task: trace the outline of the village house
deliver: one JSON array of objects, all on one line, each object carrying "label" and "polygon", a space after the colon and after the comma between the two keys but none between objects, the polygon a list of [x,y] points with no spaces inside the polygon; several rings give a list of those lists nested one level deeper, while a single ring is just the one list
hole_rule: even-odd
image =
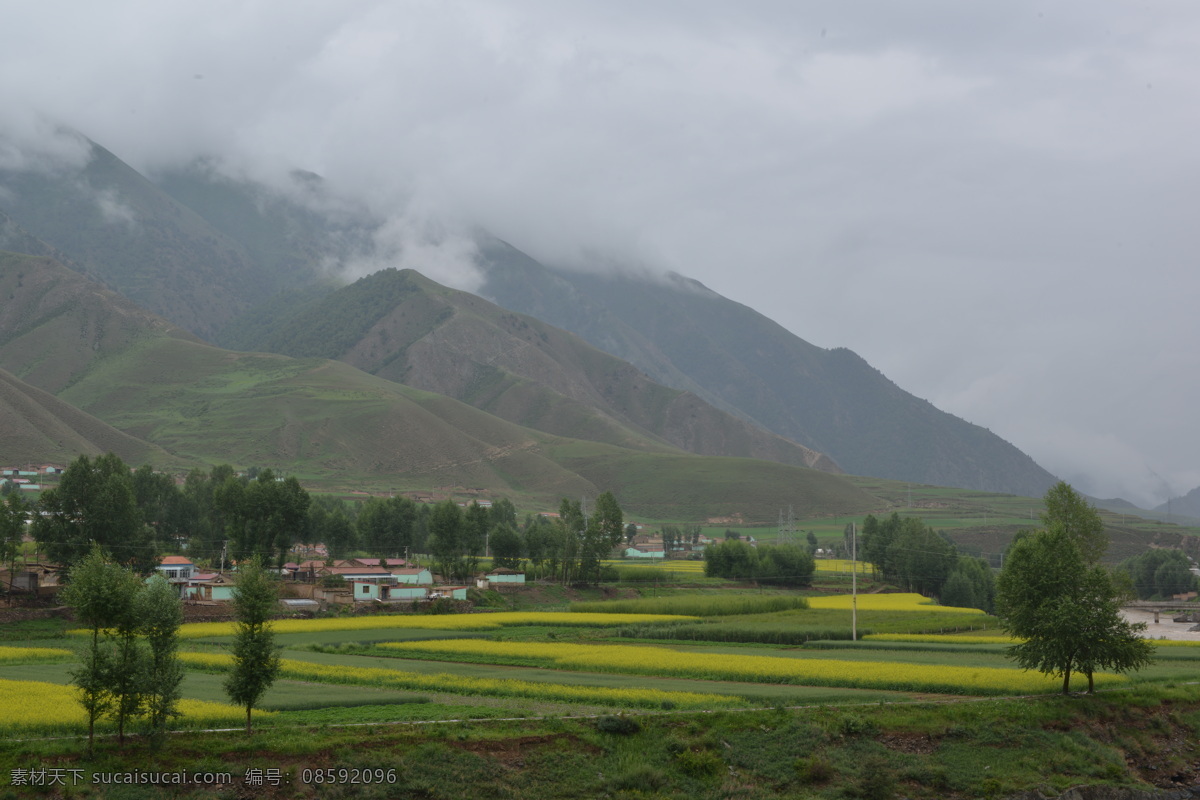
[{"label": "village house", "polygon": [[525,582],[525,572],[503,567],[497,567],[476,580],[477,588],[484,590],[497,586],[523,586]]},{"label": "village house", "polygon": [[163,557],[160,563],[156,568],[161,574],[171,582],[186,581],[190,579],[196,571],[195,565],[187,557],[170,555]]}]

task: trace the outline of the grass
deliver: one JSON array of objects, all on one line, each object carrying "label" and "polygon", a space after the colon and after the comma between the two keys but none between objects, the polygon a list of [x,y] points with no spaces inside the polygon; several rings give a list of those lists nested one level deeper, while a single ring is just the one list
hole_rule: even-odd
[{"label": "grass", "polygon": [[[131,769],[207,769],[232,772],[239,786],[248,769],[276,769],[291,783],[287,796],[344,796],[548,800],[564,797],[648,797],[765,800],[781,797],[834,798],[884,796],[883,789],[918,800],[952,797],[1005,797],[1036,787],[1053,796],[1079,784],[1147,788],[1142,776],[1196,775],[1194,743],[1200,733],[1194,709],[1200,707],[1200,688],[1181,687],[1152,690],[1124,690],[1086,699],[988,700],[957,704],[864,705],[801,711],[771,710],[733,714],[635,716],[618,725],[596,720],[485,721],[440,726],[332,728],[318,716],[306,728],[281,723],[287,712],[260,726],[255,736],[195,733],[169,740],[152,755],[102,739],[92,760],[80,761],[76,741],[10,741],[0,752],[0,770],[8,774],[31,763],[54,768],[81,767],[87,774]],[[301,772],[320,768],[395,769],[394,783],[380,786],[303,785]],[[184,796],[199,798],[229,796],[229,788],[197,785]],[[163,796],[147,787],[141,796]]]}]

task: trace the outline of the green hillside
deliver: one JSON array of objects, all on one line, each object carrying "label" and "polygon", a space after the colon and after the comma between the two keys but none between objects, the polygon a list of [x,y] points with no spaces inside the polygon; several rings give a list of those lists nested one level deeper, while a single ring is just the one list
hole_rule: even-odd
[{"label": "green hillside", "polygon": [[[766,521],[770,515],[740,497],[740,476],[753,473],[763,485],[795,493],[811,481],[822,487],[840,481],[848,502],[866,511],[878,501],[837,476],[769,462],[682,456],[671,447],[638,451],[549,435],[512,423],[448,397],[395,383],[334,360],[227,351],[207,344],[48,259],[8,254],[0,257],[0,289],[13,297],[0,314],[3,367],[130,437],[147,442],[169,453],[170,465],[227,462],[242,466],[270,466],[331,487],[395,490],[485,491],[552,505],[563,496],[591,496],[613,487],[629,512],[645,516],[666,511],[711,516],[740,513],[747,519]],[[652,499],[645,484],[652,475],[667,494]],[[42,460],[64,460],[61,450],[41,456]]]},{"label": "green hillside", "polygon": [[95,455],[113,452],[129,463],[138,464],[152,462],[162,467],[184,467],[189,464],[185,460],[170,455],[160,448],[122,432],[46,392],[23,382],[5,370],[0,369],[0,455],[0,461],[7,465],[21,465],[31,463],[50,463],[65,465],[80,454]]},{"label": "green hillside", "polygon": [[695,395],[655,383],[638,370],[574,336],[531,317],[507,311],[475,295],[446,288],[414,272],[385,269],[316,300],[298,303],[296,312],[256,338],[242,338],[241,346],[293,355],[338,358],[373,374],[456,398],[502,418],[549,433],[656,452],[682,450],[699,454],[750,457],[836,471],[829,459],[710,406]]},{"label": "green hillside", "polygon": [[[581,272],[549,268],[503,242],[480,233],[480,266],[487,275],[482,294],[509,311],[507,316],[481,299],[424,284],[372,297],[365,289],[331,293],[316,284],[336,275],[338,263],[371,252],[371,237],[378,223],[361,209],[334,199],[316,176],[299,172],[274,189],[224,178],[203,164],[158,175],[153,183],[103,148],[86,141],[92,157],[84,167],[0,173],[0,239],[5,246],[66,260],[72,268],[96,277],[142,306],[209,341],[345,360],[372,373],[458,398],[506,419],[558,435],[579,436],[649,451],[675,448],[697,453],[744,456],[832,468],[812,455],[820,452],[851,474],[1039,496],[1054,478],[1008,442],[910,395],[849,350],[815,348],[760,314],[681,276]],[[49,353],[62,345],[42,341],[46,358],[10,370],[37,386],[33,373],[72,374],[73,364],[59,364]],[[602,352],[631,363],[639,378],[564,338],[549,326],[570,331]],[[744,425],[717,414],[713,409],[741,418]]]}]

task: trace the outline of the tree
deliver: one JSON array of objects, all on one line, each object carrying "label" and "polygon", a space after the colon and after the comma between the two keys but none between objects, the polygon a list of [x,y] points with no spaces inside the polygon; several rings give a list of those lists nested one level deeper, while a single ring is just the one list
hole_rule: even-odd
[{"label": "tree", "polygon": [[489,536],[494,566],[515,569],[519,568],[522,548],[522,541],[519,532],[512,526],[508,524],[501,524],[492,529]]},{"label": "tree", "polygon": [[415,524],[417,516],[416,503],[408,498],[399,496],[390,498],[370,498],[362,508],[356,520],[359,545],[373,553],[379,553],[394,556],[404,555],[409,549],[415,549]]},{"label": "tree", "polygon": [[479,505],[476,500],[472,500],[463,514],[463,548],[466,561],[465,573],[469,575],[474,574],[477,570],[479,556],[483,554],[487,543],[487,538],[491,527],[489,509]]},{"label": "tree", "polygon": [[[543,564],[550,562],[555,562],[558,543],[556,528],[546,516],[538,515],[527,522],[525,533],[525,547],[528,558],[540,577]],[[551,563],[548,571],[553,574],[555,563]]]},{"label": "tree", "polygon": [[11,493],[0,500],[0,563],[7,565],[10,575],[14,574],[16,556],[21,552],[21,546],[26,528],[26,522],[30,508],[19,494]]},{"label": "tree", "polygon": [[110,453],[93,460],[81,455],[64,470],[58,486],[43,493],[39,502],[41,513],[36,516],[32,528],[33,535],[49,558],[69,569],[86,556],[95,543],[104,548],[113,560],[143,575],[151,574],[158,561],[157,546],[137,504],[129,467],[116,455]]},{"label": "tree", "polygon": [[1196,578],[1190,571],[1191,564],[1186,555],[1176,549],[1155,548],[1124,561],[1120,564],[1121,569],[1128,573],[1138,597],[1144,599],[1156,597],[1167,597],[1195,590],[1197,583]]},{"label": "tree", "polygon": [[275,581],[263,568],[260,559],[254,558],[239,564],[236,586],[233,592],[233,602],[237,620],[233,649],[234,667],[224,683],[226,694],[234,704],[246,707],[246,733],[251,733],[251,711],[275,680],[280,668],[280,660],[276,651],[271,623],[278,599],[278,591]]},{"label": "tree", "polygon": [[438,571],[446,578],[457,578],[465,574],[465,564],[464,559],[465,543],[463,514],[458,506],[451,498],[435,505],[430,513],[428,524],[430,534],[429,547]]},{"label": "tree", "polygon": [[938,598],[943,605],[967,608],[977,608],[990,614],[994,612],[995,596],[995,578],[991,567],[985,560],[977,558],[960,557],[943,585]]},{"label": "tree", "polygon": [[153,735],[162,735],[172,717],[179,716],[178,706],[184,672],[177,655],[179,637],[178,632],[183,619],[182,605],[175,591],[162,575],[152,577],[140,591],[134,603],[136,617],[149,648],[144,686],[145,708]]},{"label": "tree", "polygon": [[600,577],[600,568],[601,560],[620,544],[624,535],[623,514],[614,496],[606,491],[597,498],[594,512],[582,530],[580,538],[580,578],[598,583]]},{"label": "tree", "polygon": [[108,645],[106,631],[115,629],[131,616],[129,610],[138,580],[128,571],[113,563],[98,545],[94,545],[75,565],[68,575],[68,581],[60,596],[63,602],[71,608],[78,622],[90,631],[90,639],[79,666],[71,671],[72,682],[79,690],[81,704],[88,717],[89,753],[93,747],[95,722],[118,706],[113,684],[113,672],[116,655]]},{"label": "tree", "polygon": [[1102,557],[1107,548],[1107,539],[1102,521],[1097,510],[1091,505],[1067,483],[1059,480],[1044,496],[1045,511],[1040,515],[1044,529],[1060,526],[1076,544],[1082,556],[1090,563],[1097,563]]},{"label": "tree", "polygon": [[585,527],[584,518],[580,502],[563,498],[560,503],[559,517],[556,521],[558,543],[557,556],[563,584],[569,583],[575,573],[580,543]]},{"label": "tree", "polygon": [[[884,578],[896,583],[908,590],[931,596],[938,594],[957,561],[957,553],[953,544],[938,534],[919,518],[912,517],[901,520],[897,531],[884,553]],[[891,528],[890,519],[883,527]]]},{"label": "tree", "polygon": [[1022,642],[1009,648],[1009,653],[1021,667],[1063,677],[1063,694],[1069,693],[1071,672],[1080,670],[1088,676],[1090,693],[1094,670],[1111,669],[1120,672],[1134,671],[1150,662],[1153,650],[1149,642],[1136,636],[1146,626],[1130,624],[1121,618],[1119,609],[1123,594],[1120,586],[1102,566],[1088,563],[1073,534],[1060,524],[1018,539],[1009,550],[997,584],[996,606],[1008,633]]},{"label": "tree", "polygon": [[492,527],[503,525],[509,525],[515,529],[517,526],[517,514],[516,509],[512,502],[506,498],[502,498],[492,504],[489,514],[490,522]]}]

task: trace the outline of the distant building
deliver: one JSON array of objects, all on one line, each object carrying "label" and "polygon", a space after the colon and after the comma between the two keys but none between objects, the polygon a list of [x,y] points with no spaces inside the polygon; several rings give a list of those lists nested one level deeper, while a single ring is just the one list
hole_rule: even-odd
[{"label": "distant building", "polygon": [[158,572],[171,581],[181,580],[185,581],[191,579],[196,571],[195,565],[188,558],[181,556],[165,556],[157,567]]}]

